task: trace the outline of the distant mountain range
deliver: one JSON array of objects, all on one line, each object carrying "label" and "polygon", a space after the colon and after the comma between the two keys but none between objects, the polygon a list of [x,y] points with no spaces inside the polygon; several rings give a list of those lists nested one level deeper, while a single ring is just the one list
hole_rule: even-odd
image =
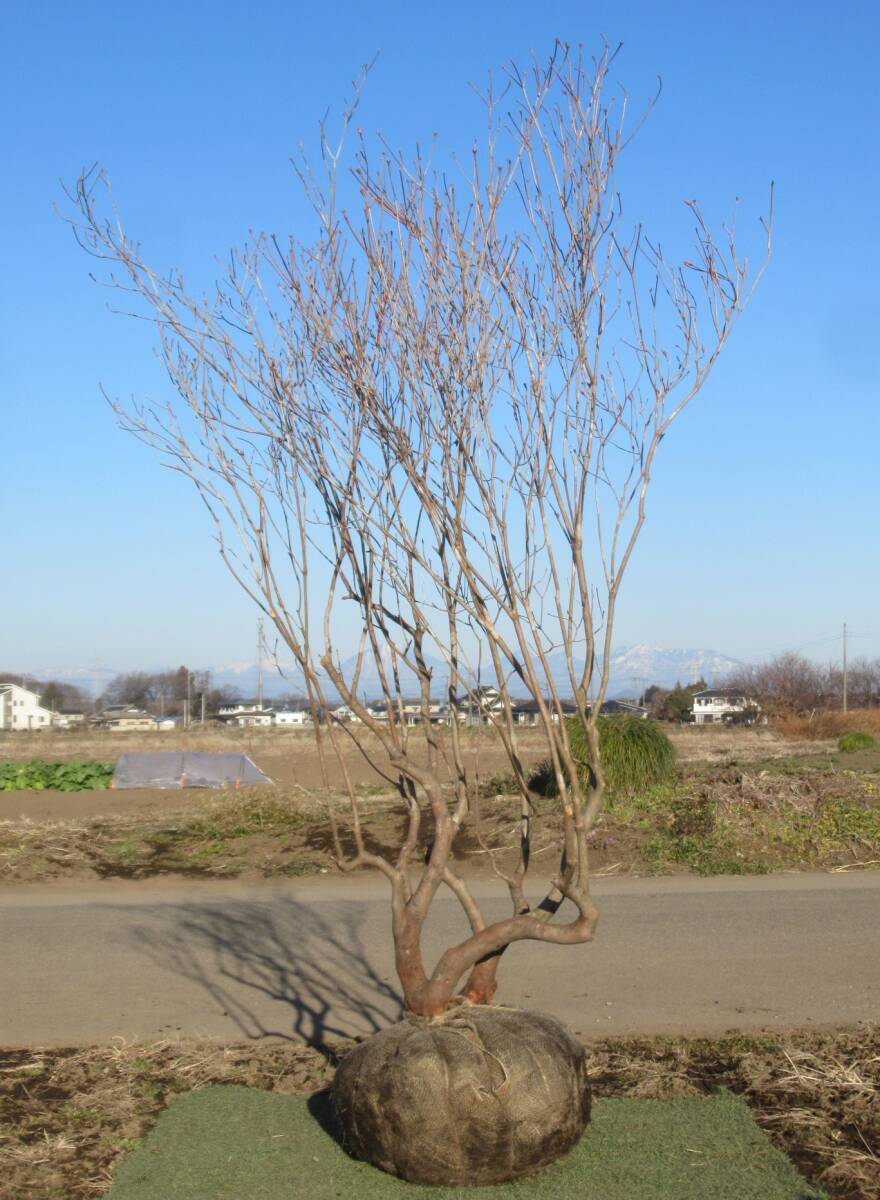
[{"label": "distant mountain range", "polygon": [[[668,687],[702,678],[710,685],[719,682],[733,670],[743,665],[740,661],[713,650],[661,647],[643,643],[617,648],[613,654],[609,697],[637,697],[651,684]],[[214,686],[230,688],[243,697],[256,696],[258,681],[257,663],[244,662],[211,667]],[[100,691],[117,672],[108,668],[84,668],[73,670],[43,671],[28,677],[33,680],[54,678],[77,685],[90,692]],[[281,664],[281,671],[274,665],[264,665],[264,694],[268,699],[287,694],[301,694],[304,690],[301,674],[295,666]],[[366,664],[357,691],[369,699],[377,698],[382,690],[374,663]],[[558,654],[551,659],[551,672],[561,695],[571,694],[571,689],[562,655]],[[441,660],[435,658],[428,661],[434,672],[433,694],[440,697],[447,687],[448,670]],[[342,664],[344,674],[350,679],[356,661],[351,657]],[[415,675],[401,680],[404,691],[415,691]],[[494,682],[487,673],[483,683]]]}]

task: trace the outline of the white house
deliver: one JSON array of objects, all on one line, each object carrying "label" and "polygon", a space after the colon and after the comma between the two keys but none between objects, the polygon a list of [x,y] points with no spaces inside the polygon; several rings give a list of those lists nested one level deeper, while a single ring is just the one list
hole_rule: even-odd
[{"label": "white house", "polygon": [[48,728],[53,724],[54,714],[40,704],[40,695],[19,685],[8,683],[0,684],[0,730],[24,731]]},{"label": "white house", "polygon": [[694,694],[692,708],[695,724],[714,724],[729,723],[748,710],[759,708],[756,702],[736,689],[707,689]]},{"label": "white house", "polygon": [[350,724],[360,723],[361,718],[356,714],[352,708],[344,704],[330,710],[330,717],[337,722],[342,723],[352,723]]},{"label": "white house", "polygon": [[275,717],[274,709],[256,700],[240,699],[234,699],[219,706],[218,717],[224,722],[242,727],[268,727],[273,724]]},{"label": "white house", "polygon": [[309,710],[282,710],[275,711],[274,718],[275,725],[286,727],[303,727],[311,723],[311,718]]},{"label": "white house", "polygon": [[454,707],[457,720],[461,723],[466,723],[470,725],[487,725],[491,723],[492,719],[503,712],[504,704],[499,690],[495,687],[479,687],[467,693],[457,700]]},{"label": "white house", "polygon": [[269,706],[255,699],[242,699],[238,698],[223,703],[219,706],[218,713],[219,717],[225,719],[237,716],[243,713],[249,713],[269,710]]}]

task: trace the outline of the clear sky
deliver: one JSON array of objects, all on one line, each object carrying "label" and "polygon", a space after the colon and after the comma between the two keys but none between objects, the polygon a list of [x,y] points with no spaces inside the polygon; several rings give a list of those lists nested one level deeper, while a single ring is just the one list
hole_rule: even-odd
[{"label": "clear sky", "polygon": [[310,141],[325,107],[339,104],[360,64],[379,52],[361,117],[403,147],[437,131],[442,148],[466,148],[480,127],[480,109],[467,85],[513,58],[548,52],[555,36],[593,46],[601,35],[624,43],[615,74],[638,101],[663,77],[660,103],[630,154],[625,211],[660,232],[689,227],[680,201],[696,196],[717,222],[740,195],[743,220],[754,220],[765,205],[769,180],[777,183],[775,256],[768,274],[709,385],[664,444],[645,533],[625,590],[615,641],[710,648],[747,660],[796,646],[821,659],[837,652],[828,637],[849,620],[855,654],[880,655],[878,424],[880,121],[880,10],[874,0],[744,0],[736,6],[705,0],[595,2],[300,3],[292,0],[120,3],[5,0],[0,17],[2,124],[0,378],[3,498],[0,669],[217,665],[253,658],[255,611],[222,568],[196,495],[116,426],[99,387],[121,397],[159,398],[166,387],[146,326],[107,313],[108,295],[89,281],[90,264],[52,208],[61,202],[61,184],[97,160],[107,169],[128,228],[158,266],[181,265],[197,277],[253,227],[295,233],[303,214],[287,159],[301,140]]}]

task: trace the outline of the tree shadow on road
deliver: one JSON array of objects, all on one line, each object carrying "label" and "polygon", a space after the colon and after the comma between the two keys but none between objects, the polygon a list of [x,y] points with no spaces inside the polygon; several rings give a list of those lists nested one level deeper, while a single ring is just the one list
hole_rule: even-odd
[{"label": "tree shadow on road", "polygon": [[[279,1037],[302,1040],[331,1058],[335,1057],[328,1040],[370,1034],[402,1018],[403,1010],[400,995],[370,959],[361,932],[364,918],[356,911],[338,909],[331,914],[284,897],[266,901],[161,905],[163,923],[137,926],[135,944],[158,964],[200,985],[247,1038]],[[260,997],[288,1007],[290,1027],[272,1028],[265,1023],[265,1004],[260,1004]]]}]

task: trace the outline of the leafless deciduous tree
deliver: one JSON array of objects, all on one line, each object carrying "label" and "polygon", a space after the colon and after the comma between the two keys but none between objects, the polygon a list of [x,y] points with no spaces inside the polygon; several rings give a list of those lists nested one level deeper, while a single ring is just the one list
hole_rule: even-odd
[{"label": "leafless deciduous tree", "polygon": [[[794,652],[786,652],[762,663],[740,667],[726,678],[725,686],[739,689],[758,702],[764,712],[773,717],[840,709],[843,702],[843,672],[838,664],[817,664]],[[874,706],[880,697],[880,661],[862,658],[849,662],[847,688],[850,707],[859,708]]]},{"label": "leafless deciduous tree", "polygon": [[[357,852],[345,857],[332,790],[326,787],[339,866],[377,868],[390,881],[396,963],[409,1012],[439,1015],[459,992],[475,1003],[492,999],[499,957],[510,943],[527,938],[568,945],[591,941],[598,919],[589,884],[588,838],[602,806],[605,786],[595,717],[608,685],[612,633],[622,581],[642,530],[656,454],[671,425],[703,386],[765,266],[771,221],[762,222],[761,265],[751,272],[729,225],[716,237],[694,201],[687,202],[695,235],[690,259],[671,263],[640,226],[626,228],[614,176],[631,136],[624,126],[626,103],[606,99],[614,53],[607,48],[593,61],[560,44],[547,62],[507,71],[502,91],[485,95],[486,138],[468,163],[442,175],[424,157],[377,149],[353,127],[354,104],[344,116],[352,157],[323,130],[320,170],[301,165],[297,172],[318,222],[312,242],[264,235],[231,254],[217,291],[204,298],[188,290],[181,275],[154,272],[101,197],[103,177],[89,172],[75,188],[77,236],[90,253],[109,263],[110,283],[132,294],[128,306],[154,321],[175,398],[162,409],[125,409],[122,422],[194,482],[213,519],[222,554],[232,573],[272,621],[303,674],[323,763],[353,737],[393,782],[407,817],[405,836],[393,860],[369,852],[351,780],[345,812]],[[489,855],[510,894],[511,915],[490,923],[452,864],[452,844],[467,822],[480,834],[479,796],[459,720],[441,730],[432,707],[432,664],[439,653],[445,665],[449,703],[480,702],[477,679],[498,683],[501,703],[490,716],[522,796],[517,858]],[[534,698],[557,780],[563,833],[558,867],[540,904],[526,899],[531,804],[510,697],[512,687]],[[472,933],[429,969],[422,959],[421,932],[431,902],[443,886],[451,890],[466,912]],[[590,748],[592,775],[584,785],[574,767],[562,703],[572,696]],[[359,684],[369,668],[381,678],[382,713],[367,704]],[[346,728],[321,719],[339,694],[359,720]],[[342,668],[339,631],[355,627],[360,641],[352,669]],[[414,685],[420,699],[417,728],[402,720],[402,702]]]}]

